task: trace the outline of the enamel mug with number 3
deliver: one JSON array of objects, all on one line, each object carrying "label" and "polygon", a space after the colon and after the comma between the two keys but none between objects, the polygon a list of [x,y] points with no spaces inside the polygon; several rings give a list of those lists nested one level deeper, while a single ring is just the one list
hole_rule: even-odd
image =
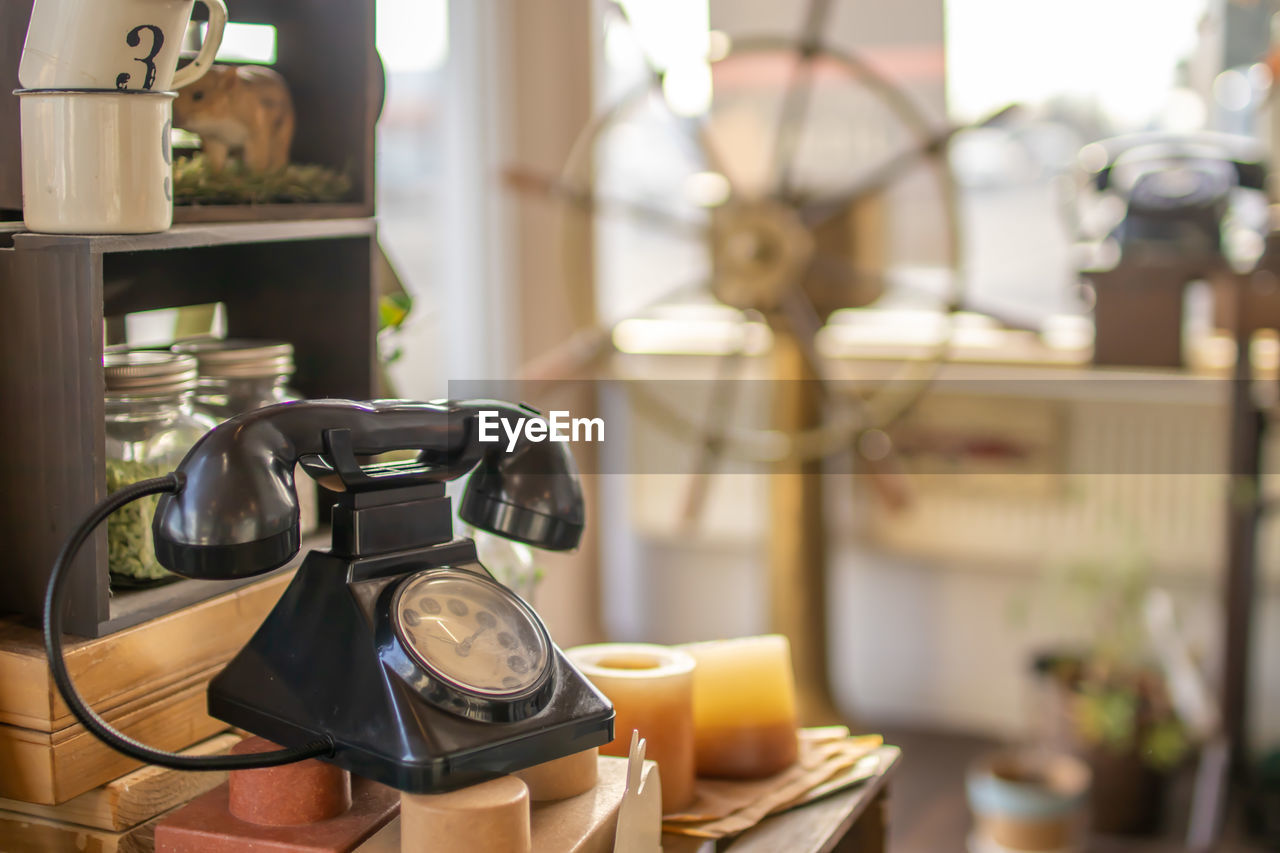
[{"label": "enamel mug with number 3", "polygon": [[179,53],[196,0],[35,0],[19,68],[19,80],[25,89],[122,89],[162,91],[183,87],[202,77],[211,65],[220,43],[228,15],[223,0],[198,0],[209,9],[208,27],[198,56],[181,69],[177,69]]},{"label": "enamel mug with number 3", "polygon": [[69,234],[114,234],[159,232],[170,228],[172,217],[171,115],[174,92],[107,90],[18,90],[21,106],[21,149],[23,216],[27,229],[38,232]]}]

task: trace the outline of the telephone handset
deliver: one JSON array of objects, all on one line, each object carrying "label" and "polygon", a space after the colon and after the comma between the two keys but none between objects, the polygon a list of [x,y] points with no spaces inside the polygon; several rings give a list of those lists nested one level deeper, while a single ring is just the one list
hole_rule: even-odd
[{"label": "telephone handset", "polygon": [[[509,453],[504,443],[480,443],[477,419],[486,411],[499,421],[530,418],[537,411],[499,401],[421,403],[405,401],[356,402],[321,400],[270,407],[236,417],[234,429],[214,429],[194,447],[176,471],[186,480],[180,493],[160,497],[153,528],[157,557],[164,566],[186,578],[229,579],[264,573],[285,564],[300,549],[298,506],[292,477],[296,462],[326,485],[349,493],[450,481],[478,467],[465,492],[459,516],[474,526],[541,548],[564,551],[576,547],[584,526],[582,496],[573,459],[562,443],[532,443],[521,437]],[[418,450],[419,456],[413,463],[364,468],[355,459],[396,450]]]},{"label": "telephone handset", "polygon": [[[71,537],[54,567],[45,604],[45,641],[54,680],[75,717],[107,744],[140,760],[187,770],[243,769],[317,757],[407,792],[432,792],[467,785],[609,742],[613,733],[613,707],[563,656],[530,606],[494,579],[479,561],[472,540],[453,537],[453,515],[444,483],[470,473],[458,516],[476,527],[541,548],[564,550],[576,548],[586,522],[576,466],[564,442],[532,442],[522,430],[514,444],[481,441],[480,416],[502,423],[537,417],[536,410],[497,401],[438,402],[318,400],[281,404],[238,416],[212,430],[194,446],[173,474],[127,487],[101,503]],[[209,685],[210,714],[284,746],[274,753],[191,758],[146,747],[114,730],[83,703],[70,681],[61,653],[61,617],[66,591],[66,568],[90,533],[111,511],[145,494],[162,494],[152,526],[157,556],[170,570],[189,578],[228,579],[257,575],[285,565],[300,548],[293,469],[299,464],[335,494],[332,547],[309,552],[276,606],[246,646]],[[369,465],[357,460],[395,450],[417,451],[411,460]]]}]

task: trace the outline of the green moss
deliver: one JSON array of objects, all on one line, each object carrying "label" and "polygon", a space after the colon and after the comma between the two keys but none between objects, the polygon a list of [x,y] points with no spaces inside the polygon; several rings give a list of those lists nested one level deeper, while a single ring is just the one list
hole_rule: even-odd
[{"label": "green moss", "polygon": [[[159,499],[159,495],[151,495],[133,502],[118,510],[109,517],[107,523],[109,571],[114,585],[135,585],[171,578],[171,573],[159,564],[155,556],[151,525]],[[165,475],[168,470],[151,464],[112,459],[106,462],[106,485],[108,494],[137,481]]]},{"label": "green moss", "polygon": [[214,172],[200,153],[186,158],[175,158],[173,169],[175,205],[208,204],[320,203],[341,201],[350,193],[351,183],[347,175],[320,165],[290,164],[282,168],[263,173],[248,172],[239,161],[229,161],[221,172]]}]

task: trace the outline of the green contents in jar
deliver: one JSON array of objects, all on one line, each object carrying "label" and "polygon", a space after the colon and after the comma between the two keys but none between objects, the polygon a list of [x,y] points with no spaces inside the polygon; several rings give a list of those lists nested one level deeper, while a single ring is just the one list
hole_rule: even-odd
[{"label": "green contents in jar", "polygon": [[[172,574],[157,562],[154,550],[152,532],[152,521],[160,495],[150,495],[131,503],[113,513],[107,521],[108,549],[108,565],[113,585],[135,586],[173,578]],[[108,459],[106,463],[106,486],[109,493],[141,480],[162,476],[168,472],[167,468],[142,462]]]}]

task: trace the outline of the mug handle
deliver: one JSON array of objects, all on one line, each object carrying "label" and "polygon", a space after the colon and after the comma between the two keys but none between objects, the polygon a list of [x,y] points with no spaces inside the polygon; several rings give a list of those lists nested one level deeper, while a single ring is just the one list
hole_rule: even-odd
[{"label": "mug handle", "polygon": [[224,0],[197,0],[208,8],[208,24],[201,49],[193,60],[175,73],[172,84],[172,89],[178,89],[194,82],[203,76],[211,66],[221,42],[228,15]]}]

